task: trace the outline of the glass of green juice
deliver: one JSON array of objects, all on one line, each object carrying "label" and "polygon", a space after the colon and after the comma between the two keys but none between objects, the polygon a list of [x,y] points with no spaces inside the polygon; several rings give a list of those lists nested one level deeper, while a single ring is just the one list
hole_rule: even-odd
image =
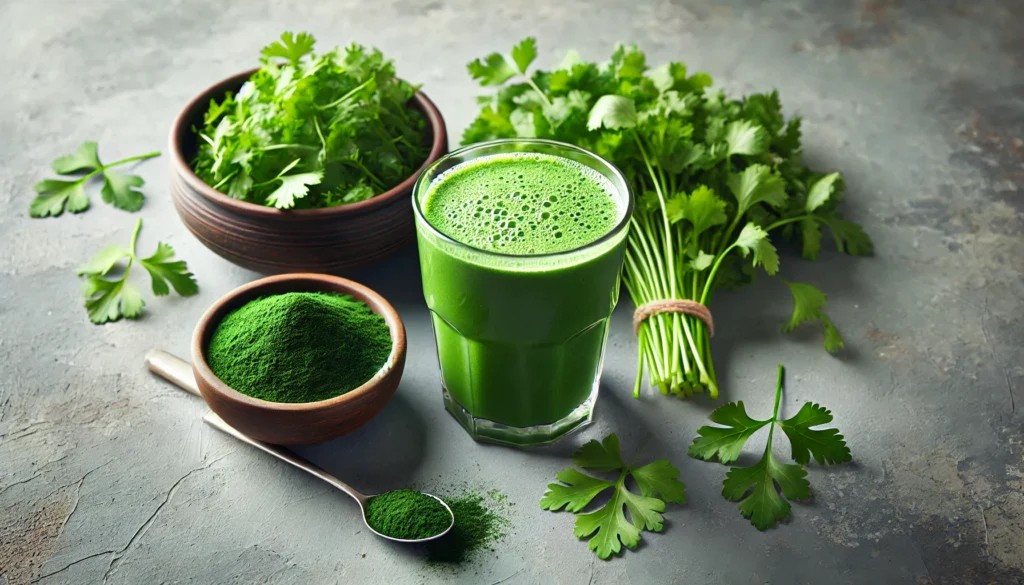
[{"label": "glass of green juice", "polygon": [[424,294],[432,319],[446,408],[476,440],[519,446],[547,444],[590,422],[598,391],[610,316],[617,301],[629,219],[634,201],[624,178],[614,166],[590,152],[571,145],[539,139],[509,139],[476,144],[458,150],[437,161],[421,175],[414,189],[414,205]]}]

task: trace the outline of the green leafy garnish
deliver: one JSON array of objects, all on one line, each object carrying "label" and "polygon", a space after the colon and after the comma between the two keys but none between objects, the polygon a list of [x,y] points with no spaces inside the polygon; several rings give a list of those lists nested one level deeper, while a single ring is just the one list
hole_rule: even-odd
[{"label": "green leafy garnish", "polygon": [[[622,545],[634,550],[639,543],[641,530],[660,532],[664,527],[663,515],[667,502],[685,503],[685,485],[679,481],[679,470],[666,460],[659,460],[640,467],[626,466],[621,457],[618,436],[612,433],[601,442],[590,440],[573,455],[573,462],[581,468],[600,473],[617,472],[617,479],[608,480],[583,473],[574,468],[565,469],[555,476],[560,483],[551,483],[539,504],[542,509],[556,511],[561,509],[578,514],[574,531],[575,536],[580,539],[590,538],[589,547],[599,558],[606,559],[621,552]],[[613,490],[608,502],[595,510],[583,513],[595,497],[609,489]],[[633,493],[626,484],[630,477],[641,493]]]},{"label": "green leafy garnish", "polygon": [[52,168],[57,174],[68,175],[84,172],[83,176],[75,180],[44,179],[35,185],[37,196],[30,205],[30,216],[39,218],[60,216],[64,211],[79,213],[89,209],[90,201],[84,187],[89,180],[101,174],[104,181],[101,193],[103,200],[120,209],[131,211],[140,210],[145,196],[136,189],[144,184],[144,180],[136,175],[123,174],[109,169],[121,165],[158,156],[159,151],[127,158],[105,165],[99,159],[97,142],[86,141],[73,153],[59,157],[52,162]]},{"label": "green leafy garnish", "polygon": [[[859,255],[872,253],[871,241],[859,226],[842,218],[837,211],[844,185],[838,173],[819,174],[805,166],[801,157],[800,118],[784,119],[778,93],[752,94],[737,100],[711,88],[710,76],[691,72],[679,61],[649,68],[645,54],[635,46],[617,45],[608,61],[600,64],[584,61],[572,50],[553,71],[529,70],[538,55],[535,40],[527,38],[506,54],[494,53],[469,64],[469,72],[482,86],[496,89],[479,100],[481,111],[462,136],[465,144],[499,138],[536,137],[572,143],[602,156],[622,170],[639,199],[628,238],[623,280],[636,306],[662,299],[688,299],[709,305],[715,290],[750,284],[759,266],[770,276],[779,272],[780,259],[773,242],[780,238],[797,242],[805,259],[812,260],[820,255],[824,230],[831,233],[838,252]],[[644,371],[661,393],[682,396],[705,391],[717,398],[718,388],[707,327],[697,317],[659,313],[641,324],[635,396],[640,394]],[[785,331],[804,323],[817,323],[823,328],[825,348],[831,352],[842,348],[842,337],[824,311],[826,296],[810,284],[790,283],[796,309]]]},{"label": "green leafy garnish", "polygon": [[[155,253],[149,257],[141,258],[136,255],[136,243],[142,224],[141,218],[137,221],[128,250],[117,245],[108,246],[96,254],[84,265],[77,270],[78,275],[86,277],[83,289],[85,304],[90,320],[97,324],[116,321],[122,318],[134,319],[140,315],[145,304],[138,289],[128,280],[133,264],[138,263],[150,274],[153,293],[158,296],[168,295],[171,288],[180,296],[192,296],[198,292],[198,286],[184,261],[173,259],[174,253],[172,246],[159,242]],[[120,275],[108,276],[122,260],[127,260]]]},{"label": "green leafy garnish", "polygon": [[[835,428],[817,429],[810,428],[832,422],[831,412],[817,404],[807,402],[794,417],[779,421],[778,416],[782,393],[784,368],[780,365],[773,414],[768,420],[753,419],[748,415],[742,402],[725,404],[711,413],[710,420],[724,426],[705,426],[698,429],[698,436],[689,449],[689,456],[708,461],[716,459],[725,464],[736,461],[749,438],[761,428],[770,425],[767,442],[762,458],[751,467],[732,467],[727,474],[723,486],[722,495],[729,500],[738,501],[741,514],[760,530],[764,530],[787,518],[791,512],[788,500],[805,500],[811,497],[804,467],[812,457],[820,464],[835,464],[852,461],[852,456],[842,435]],[[790,440],[794,464],[781,463],[772,452],[773,437],[776,426],[780,427]]]},{"label": "green leafy garnish", "polygon": [[395,186],[413,174],[427,157],[426,120],[418,111],[406,107],[418,88],[396,77],[392,61],[386,60],[380,51],[353,44],[343,51],[337,49],[318,55],[314,53],[315,38],[308,33],[286,33],[261,51],[261,67],[238,92],[210,102],[202,127],[196,130],[201,144],[192,165],[198,176],[210,185],[234,198],[281,209],[329,207],[366,200]]}]

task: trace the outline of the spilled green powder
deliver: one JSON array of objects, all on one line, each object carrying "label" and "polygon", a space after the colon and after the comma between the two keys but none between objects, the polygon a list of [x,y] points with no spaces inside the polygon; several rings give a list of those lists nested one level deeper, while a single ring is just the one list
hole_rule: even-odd
[{"label": "spilled green powder", "polygon": [[214,374],[231,388],[258,399],[274,402],[291,403],[320,401],[349,392],[372,378],[390,356],[392,343],[389,329],[383,318],[372,311],[365,303],[347,295],[317,292],[296,292],[264,297],[251,301],[224,317],[212,336],[207,347],[207,361]]},{"label": "spilled green powder", "polygon": [[493,550],[496,543],[502,539],[509,524],[507,517],[507,498],[495,490],[490,490],[488,499],[473,491],[467,491],[457,496],[443,498],[453,512],[455,522],[450,532],[441,538],[427,544],[428,562],[437,565],[462,565],[476,553],[486,550]]},{"label": "spilled green powder", "polygon": [[370,527],[382,534],[395,538],[411,540],[429,538],[442,533],[452,524],[452,517],[444,506],[435,498],[414,490],[403,489],[384,493],[369,499],[366,508],[366,520]]}]

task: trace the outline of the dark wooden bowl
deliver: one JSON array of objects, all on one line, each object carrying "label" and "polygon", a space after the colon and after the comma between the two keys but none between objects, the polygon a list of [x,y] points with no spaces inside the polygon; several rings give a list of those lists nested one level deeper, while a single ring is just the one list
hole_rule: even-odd
[{"label": "dark wooden bowl", "polygon": [[[406,356],[406,338],[403,324],[397,312],[383,297],[365,286],[343,278],[321,274],[291,274],[267,277],[234,289],[211,306],[201,318],[194,332],[191,349],[193,374],[201,394],[211,410],[232,426],[250,437],[274,444],[307,444],[329,440],[351,432],[364,424],[384,408],[396,390],[403,373]],[[255,298],[289,292],[335,292],[348,294],[364,302],[375,312],[383,316],[390,330],[393,345],[391,355],[383,368],[369,381],[345,394],[327,400],[305,403],[277,403],[252,398],[229,387],[212,372],[206,360],[206,348],[217,326],[225,315]]]},{"label": "dark wooden bowl", "polygon": [[377,261],[396,252],[415,239],[415,229],[410,195],[416,179],[425,168],[447,152],[446,126],[440,112],[422,91],[415,94],[408,106],[424,114],[428,124],[427,137],[431,145],[429,156],[414,174],[392,189],[369,200],[330,208],[291,210],[285,211],[234,199],[204,183],[188,165],[198,149],[193,127],[202,127],[202,120],[212,98],[221,99],[227,91],[237,91],[256,68],[230,77],[210,87],[189,102],[174,121],[169,137],[170,183],[172,200],[183,223],[205,246],[231,262],[249,269],[268,274],[301,272],[342,273]]}]

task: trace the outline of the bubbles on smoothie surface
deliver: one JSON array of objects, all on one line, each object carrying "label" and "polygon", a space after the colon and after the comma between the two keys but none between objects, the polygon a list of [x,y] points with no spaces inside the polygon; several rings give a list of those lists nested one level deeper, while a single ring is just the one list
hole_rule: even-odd
[{"label": "bubbles on smoothie surface", "polygon": [[458,241],[482,249],[516,255],[527,255],[560,252],[580,247],[598,239],[612,230],[620,219],[621,211],[611,182],[594,170],[574,161],[556,156],[531,153],[513,153],[487,156],[460,164],[435,178],[426,197],[424,212],[428,222],[441,232]]}]

